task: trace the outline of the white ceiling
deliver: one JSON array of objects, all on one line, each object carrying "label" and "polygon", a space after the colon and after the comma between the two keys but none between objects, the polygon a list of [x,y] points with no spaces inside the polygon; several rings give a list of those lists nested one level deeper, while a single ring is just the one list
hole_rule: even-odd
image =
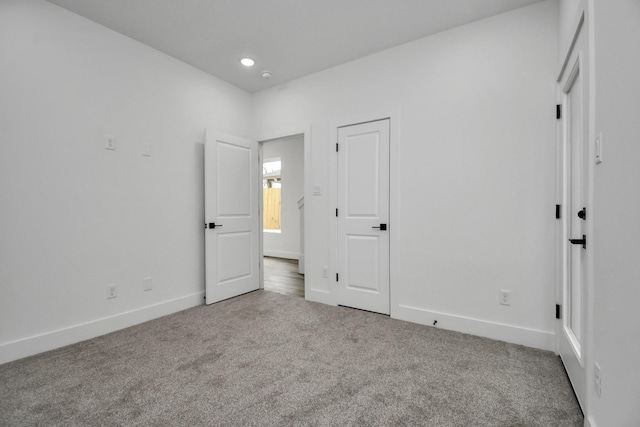
[{"label": "white ceiling", "polygon": [[[48,0],[54,3],[183,61],[220,78],[249,92],[255,92],[401,44],[451,28],[541,1],[537,0]],[[244,57],[252,57],[257,64],[249,69],[240,65],[239,60]],[[269,81],[261,77],[262,70],[269,70],[274,74]]]}]

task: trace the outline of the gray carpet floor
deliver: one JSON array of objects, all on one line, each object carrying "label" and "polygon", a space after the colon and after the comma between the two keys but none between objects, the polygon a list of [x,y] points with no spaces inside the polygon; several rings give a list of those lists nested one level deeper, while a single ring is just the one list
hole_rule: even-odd
[{"label": "gray carpet floor", "polygon": [[396,320],[374,313],[307,302],[300,298],[260,290],[210,306],[201,306],[83,342],[0,366],[0,426],[146,425],[169,426],[297,425],[492,426],[583,426],[583,418],[558,357],[548,352]]}]

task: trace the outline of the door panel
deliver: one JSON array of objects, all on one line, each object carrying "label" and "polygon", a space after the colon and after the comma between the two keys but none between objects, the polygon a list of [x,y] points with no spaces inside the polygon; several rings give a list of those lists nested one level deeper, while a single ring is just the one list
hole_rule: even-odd
[{"label": "door panel", "polygon": [[251,148],[232,144],[221,141],[217,141],[217,154],[216,158],[217,172],[217,181],[224,184],[219,186],[218,191],[217,206],[217,217],[249,217],[252,203],[251,196],[251,181],[252,176],[251,165]]},{"label": "door panel", "polygon": [[[581,93],[583,84],[579,64],[576,63],[576,71],[570,79],[566,94],[566,103],[568,112],[567,127],[570,156],[570,163],[569,167],[570,175],[568,209],[569,216],[568,221],[569,236],[577,238],[584,234],[582,221],[577,214],[584,204],[583,189],[584,185],[583,172],[583,160],[582,128]],[[581,358],[582,318],[581,308],[583,281],[584,251],[581,245],[569,245],[568,259],[570,264],[569,273],[569,278],[566,289],[566,310],[567,314],[565,323],[566,331],[570,336],[572,345],[577,356]]]},{"label": "door panel", "polygon": [[252,243],[251,234],[247,232],[236,232],[232,233],[219,231],[217,237],[218,273],[218,285],[222,285],[251,275],[252,271],[250,259],[246,255],[251,253],[251,249]]},{"label": "door panel", "polygon": [[338,128],[338,219],[337,223],[338,241],[338,304],[385,314],[389,314],[389,229],[380,224],[389,227],[389,119]]},{"label": "door panel", "polygon": [[358,135],[349,136],[345,145],[343,159],[347,171],[345,184],[347,208],[346,214],[348,218],[380,218],[380,172],[379,167],[380,135],[376,132],[368,132]]},{"label": "door panel", "polygon": [[346,235],[347,247],[347,268],[346,287],[351,290],[355,290],[375,292],[380,292],[380,283],[379,270],[370,266],[370,260],[380,260],[379,248],[381,244],[378,236],[370,236]]},{"label": "door panel", "polygon": [[[588,205],[589,134],[588,117],[589,106],[588,51],[585,30],[582,25],[560,82],[562,93],[563,116],[562,123],[563,128],[562,147],[563,158],[561,174],[564,211],[560,241],[562,258],[560,264],[563,270],[561,287],[562,315],[558,325],[559,352],[579,402],[583,406],[586,401],[586,373],[584,353],[585,339],[587,335],[585,329],[585,301],[588,266],[587,252],[590,248],[587,233],[588,216],[578,214]],[[582,243],[583,235],[587,239],[586,249]]]},{"label": "door panel", "polygon": [[258,143],[237,137],[217,135],[206,140],[205,147],[205,259],[206,303],[209,304],[259,289],[259,238],[258,191],[259,187],[258,166]]}]

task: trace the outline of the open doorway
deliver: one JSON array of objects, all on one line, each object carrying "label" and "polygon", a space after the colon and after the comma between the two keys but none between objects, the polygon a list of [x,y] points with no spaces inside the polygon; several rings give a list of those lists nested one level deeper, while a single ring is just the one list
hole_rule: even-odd
[{"label": "open doorway", "polygon": [[264,290],[304,298],[304,149],[304,135],[301,134],[267,141],[261,143],[262,157],[262,235],[263,275]]}]

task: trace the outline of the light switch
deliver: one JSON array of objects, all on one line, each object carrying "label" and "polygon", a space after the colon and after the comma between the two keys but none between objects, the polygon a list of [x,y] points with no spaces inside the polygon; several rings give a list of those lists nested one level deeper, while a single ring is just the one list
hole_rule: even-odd
[{"label": "light switch", "polygon": [[151,157],[151,144],[146,143],[144,144],[143,145],[143,156]]},{"label": "light switch", "polygon": [[105,138],[105,149],[115,151],[116,147],[116,137],[112,135],[106,135]]},{"label": "light switch", "polygon": [[601,132],[596,135],[595,146],[595,160],[596,164],[598,164],[602,162],[602,145],[603,141],[602,132]]}]

